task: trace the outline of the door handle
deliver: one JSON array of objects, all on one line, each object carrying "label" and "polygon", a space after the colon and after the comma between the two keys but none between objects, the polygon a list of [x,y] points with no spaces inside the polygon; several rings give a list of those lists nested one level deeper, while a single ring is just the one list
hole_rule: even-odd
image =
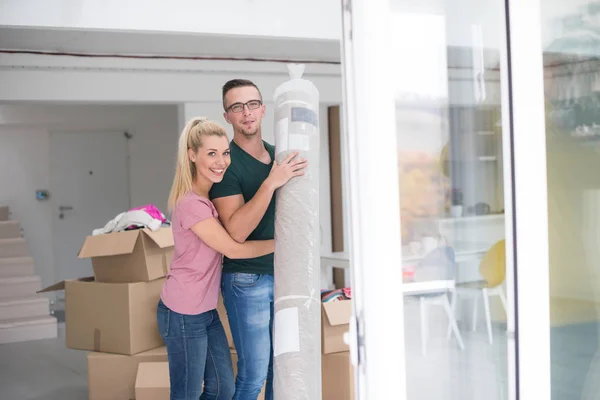
[{"label": "door handle", "polygon": [[73,207],[71,206],[60,205],[58,208],[59,208],[59,219],[64,219],[64,211],[71,210],[73,210]]}]

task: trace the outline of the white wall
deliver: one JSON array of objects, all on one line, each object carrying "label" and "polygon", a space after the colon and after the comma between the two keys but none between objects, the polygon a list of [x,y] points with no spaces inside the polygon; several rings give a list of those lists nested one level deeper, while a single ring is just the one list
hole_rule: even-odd
[{"label": "white wall", "polygon": [[339,39],[341,35],[341,2],[336,0],[305,0],[301,2],[295,2],[275,0],[245,0],[211,1],[181,0],[174,2],[168,2],[161,0],[130,0],[126,1],[108,0],[2,0],[0,4],[0,25],[73,29],[114,30],[131,30],[155,32],[181,32],[214,34],[270,36],[298,38]]},{"label": "white wall", "polygon": [[21,221],[36,267],[36,272],[41,276],[43,285],[54,283],[52,239],[52,215],[55,211],[51,201],[41,202],[35,200],[35,189],[52,189],[49,173],[49,132],[128,131],[134,135],[130,142],[130,195],[133,207],[152,203],[165,212],[174,166],[175,147],[177,142],[177,109],[175,105],[151,106],[49,105],[1,105],[0,110],[0,196],[0,203],[8,204],[12,212],[12,218]]}]

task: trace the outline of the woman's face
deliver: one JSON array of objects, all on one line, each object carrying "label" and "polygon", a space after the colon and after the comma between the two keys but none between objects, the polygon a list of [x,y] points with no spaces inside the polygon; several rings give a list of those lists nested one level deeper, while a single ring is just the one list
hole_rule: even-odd
[{"label": "woman's face", "polygon": [[230,156],[229,141],[227,137],[209,136],[203,137],[203,144],[194,155],[193,149],[188,152],[190,160],[196,165],[197,176],[201,176],[213,183],[218,183],[222,181],[225,172],[231,161]]}]

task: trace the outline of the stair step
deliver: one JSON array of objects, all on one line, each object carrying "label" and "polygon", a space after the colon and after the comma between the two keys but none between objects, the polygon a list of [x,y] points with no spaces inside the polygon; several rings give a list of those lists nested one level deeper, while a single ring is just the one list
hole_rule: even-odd
[{"label": "stair step", "polygon": [[18,297],[23,297],[35,295],[37,291],[41,289],[41,281],[39,276],[34,275],[32,276],[18,277],[4,278],[0,278],[0,298],[3,299]]},{"label": "stair step", "polygon": [[24,257],[29,255],[28,252],[27,243],[24,238],[11,238],[9,239],[0,239],[0,258],[17,257]]},{"label": "stair step", "polygon": [[0,221],[0,239],[11,238],[20,238],[21,234],[20,223],[17,221]]},{"label": "stair step", "polygon": [[15,258],[0,258],[0,278],[18,277],[29,276],[33,275],[35,270],[34,266],[33,257],[17,257]]},{"label": "stair step", "polygon": [[57,337],[57,319],[51,316],[44,316],[46,317],[25,318],[13,319],[4,321],[0,321],[0,344],[19,342],[23,342],[33,340],[48,339]]},{"label": "stair step", "polygon": [[4,205],[0,204],[0,221],[4,221],[8,220],[9,214],[9,210],[7,205]]},{"label": "stair step", "polygon": [[0,321],[22,318],[29,318],[49,316],[49,299],[43,296],[35,295],[34,296],[0,299]]}]

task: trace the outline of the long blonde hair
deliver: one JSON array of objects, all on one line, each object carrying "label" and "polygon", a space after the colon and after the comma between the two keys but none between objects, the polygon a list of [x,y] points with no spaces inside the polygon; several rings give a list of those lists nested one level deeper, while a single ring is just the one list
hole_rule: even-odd
[{"label": "long blonde hair", "polygon": [[190,159],[188,154],[188,150],[192,149],[195,154],[202,145],[202,137],[207,136],[227,137],[225,129],[220,125],[213,121],[209,121],[206,117],[197,117],[190,120],[184,128],[179,138],[175,177],[172,186],[168,202],[169,211],[173,210],[179,199],[191,190],[197,173],[195,165]]}]

